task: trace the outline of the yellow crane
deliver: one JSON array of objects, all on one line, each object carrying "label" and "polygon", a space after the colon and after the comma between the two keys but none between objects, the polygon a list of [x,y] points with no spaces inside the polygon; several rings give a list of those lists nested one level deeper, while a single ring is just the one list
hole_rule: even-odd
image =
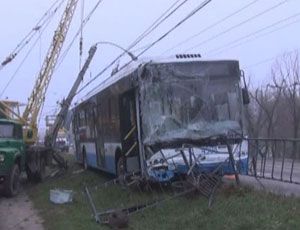
[{"label": "yellow crane", "polygon": [[[18,148],[14,151],[5,152],[6,149],[13,149],[15,141],[6,141],[2,137],[4,145],[0,147],[5,147],[1,153],[2,155],[2,160],[6,158],[11,160],[11,164],[5,168],[11,168],[8,172],[6,186],[9,195],[13,195],[17,193],[17,186],[11,186],[19,184],[18,183],[19,172],[25,169],[28,177],[31,180],[43,180],[45,173],[45,167],[46,163],[51,161],[52,157],[55,158],[53,149],[44,146],[40,147],[33,144],[36,143],[38,130],[37,123],[37,119],[43,103],[45,99],[45,95],[47,90],[56,65],[59,56],[73,17],[77,4],[79,0],[68,0],[66,7],[54,35],[41,69],[35,82],[34,86],[22,115],[19,112],[19,103],[17,102],[5,100],[0,101],[0,123],[4,126],[14,126],[14,130],[20,130],[19,127],[22,127],[21,132],[23,129],[23,144],[18,140]],[[57,163],[65,163],[63,160]],[[2,166],[0,163],[0,173]]]},{"label": "yellow crane", "polygon": [[69,0],[63,14],[58,27],[54,34],[50,47],[45,58],[41,69],[37,78],[33,89],[29,98],[25,109],[22,115],[22,120],[25,124],[24,135],[26,143],[34,143],[37,139],[37,131],[38,133],[37,124],[37,118],[41,108],[42,104],[45,99],[45,95],[50,82],[52,76],[60,53],[67,33],[75,11],[78,0]]}]

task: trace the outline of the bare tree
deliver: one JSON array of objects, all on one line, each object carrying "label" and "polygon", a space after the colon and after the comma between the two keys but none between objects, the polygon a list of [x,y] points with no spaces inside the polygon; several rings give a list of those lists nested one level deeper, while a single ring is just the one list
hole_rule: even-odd
[{"label": "bare tree", "polygon": [[250,92],[251,103],[246,107],[245,112],[245,116],[247,124],[248,132],[250,137],[255,138],[259,137],[261,135],[263,126],[264,126],[264,114],[262,109],[261,108],[260,104],[263,100],[264,94],[263,96],[262,92],[259,88],[254,91]]},{"label": "bare tree", "polygon": [[[273,68],[274,78],[278,80],[283,84],[275,86],[282,91],[284,96],[283,100],[285,103],[285,111],[289,117],[291,130],[292,130],[292,138],[299,138],[300,118],[300,81],[299,56],[298,52],[292,53],[294,54],[285,55],[282,59],[277,61],[275,67]],[[297,146],[295,143],[293,146],[293,153],[297,153]]]}]

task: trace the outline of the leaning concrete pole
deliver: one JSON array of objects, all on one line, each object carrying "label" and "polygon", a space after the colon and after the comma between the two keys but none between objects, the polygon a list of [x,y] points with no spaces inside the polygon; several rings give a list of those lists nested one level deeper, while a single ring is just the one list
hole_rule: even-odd
[{"label": "leaning concrete pole", "polygon": [[[68,110],[80,84],[82,81],[87,69],[88,69],[90,63],[97,49],[97,45],[95,45],[91,47],[89,51],[89,55],[81,70],[78,75],[76,80],[73,85],[67,97],[63,102],[60,110],[55,120],[53,125],[50,128],[45,137],[45,146],[50,148],[54,150],[56,142],[57,135],[59,130],[62,125],[67,114]],[[57,162],[56,157],[57,153],[54,153],[54,158]]]}]

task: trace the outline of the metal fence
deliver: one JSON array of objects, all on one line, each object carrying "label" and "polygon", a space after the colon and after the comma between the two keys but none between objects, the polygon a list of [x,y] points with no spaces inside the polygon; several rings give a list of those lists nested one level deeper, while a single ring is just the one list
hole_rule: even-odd
[{"label": "metal fence", "polygon": [[248,151],[249,155],[248,166],[248,175],[257,177],[262,178],[275,180],[292,183],[300,184],[300,139],[273,139],[259,138],[257,139],[248,139]]}]

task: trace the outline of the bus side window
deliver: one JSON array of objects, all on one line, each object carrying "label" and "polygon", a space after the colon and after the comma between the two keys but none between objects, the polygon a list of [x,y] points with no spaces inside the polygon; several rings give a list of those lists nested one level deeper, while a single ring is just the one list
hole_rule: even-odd
[{"label": "bus side window", "polygon": [[88,129],[87,138],[95,138],[95,123],[93,111],[94,111],[93,107],[90,107],[87,111],[87,123]]},{"label": "bus side window", "polygon": [[82,141],[86,139],[86,117],[85,110],[82,109],[79,114],[79,126],[80,140]]}]

